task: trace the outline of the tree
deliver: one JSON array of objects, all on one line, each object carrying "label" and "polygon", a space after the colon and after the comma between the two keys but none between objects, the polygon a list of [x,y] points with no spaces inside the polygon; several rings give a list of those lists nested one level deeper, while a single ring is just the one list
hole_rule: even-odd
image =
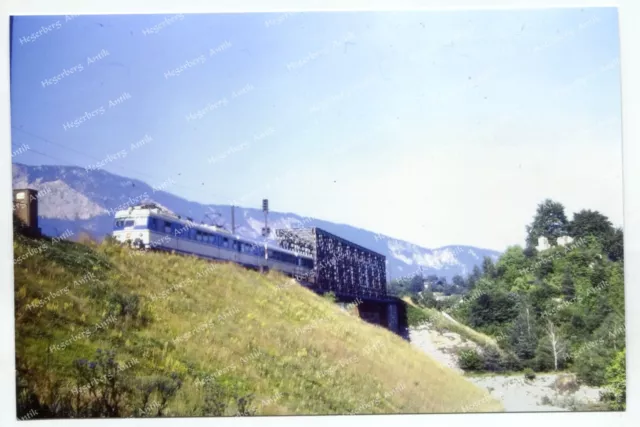
[{"label": "tree", "polygon": [[411,297],[412,301],[417,305],[429,308],[437,308],[437,301],[432,292],[427,290],[424,291],[414,296]]},{"label": "tree", "polygon": [[471,291],[477,283],[478,281],[482,276],[482,272],[479,267],[478,265],[474,265],[472,272],[469,276],[467,281],[468,283],[468,290]]},{"label": "tree", "polygon": [[536,257],[538,251],[537,251],[535,247],[527,245],[524,250],[523,252],[526,258],[530,259]]},{"label": "tree", "polygon": [[519,246],[509,246],[498,260],[495,266],[496,273],[496,277],[503,280],[510,288],[514,286],[518,278],[526,278],[529,265],[530,263],[525,256],[523,249]]},{"label": "tree", "polygon": [[533,311],[528,304],[520,304],[520,313],[510,328],[509,341],[517,356],[522,360],[529,360],[534,358],[536,353],[537,342],[536,325]]},{"label": "tree", "polygon": [[564,271],[562,282],[562,290],[566,301],[572,301],[575,297],[575,286],[571,274],[569,267],[567,266]]},{"label": "tree", "polygon": [[496,269],[494,265],[493,261],[490,256],[485,256],[483,260],[482,269],[482,270],[484,274],[487,278],[495,278],[496,274]]},{"label": "tree", "polygon": [[610,234],[604,239],[603,246],[610,260],[614,261],[624,260],[623,229],[617,228]]},{"label": "tree", "polygon": [[559,332],[549,318],[545,327],[546,338],[545,342],[548,343],[549,349],[553,358],[553,362],[554,370],[557,371],[562,363],[563,363],[567,355],[567,351],[566,344],[561,338]]},{"label": "tree", "polygon": [[594,288],[606,286],[607,282],[607,272],[605,266],[603,262],[596,262],[593,268],[591,275],[591,283]]},{"label": "tree", "polygon": [[424,278],[420,275],[418,274],[413,276],[410,282],[410,286],[409,288],[412,293],[418,293],[424,290]]},{"label": "tree", "polygon": [[597,211],[586,210],[582,210],[579,212],[574,214],[573,220],[569,223],[568,229],[569,235],[575,239],[579,239],[591,235],[603,242],[614,232],[614,228],[608,218]]},{"label": "tree", "polygon": [[532,223],[526,227],[527,233],[527,247],[535,247],[538,243],[538,238],[542,236],[546,237],[551,244],[556,244],[557,238],[567,234],[568,221],[564,212],[564,207],[561,203],[555,202],[550,199],[547,199],[538,205],[536,214]]},{"label": "tree", "polygon": [[439,279],[437,275],[431,274],[426,277],[426,280],[430,283],[437,283]]},{"label": "tree", "polygon": [[607,387],[610,391],[605,396],[605,400],[607,400],[611,409],[616,410],[626,410],[626,350],[624,349],[617,353],[613,361],[606,371],[605,378]]},{"label": "tree", "polygon": [[465,287],[465,282],[464,278],[460,275],[455,275],[452,279],[452,281],[453,285],[461,287]]},{"label": "tree", "polygon": [[597,341],[588,341],[580,346],[573,357],[572,371],[576,373],[579,380],[584,383],[590,386],[601,386],[605,384],[606,380],[605,376],[606,370],[610,363],[613,351],[604,343]]},{"label": "tree", "polygon": [[465,288],[466,286],[466,284],[464,278],[460,275],[455,275],[452,280],[453,285],[458,287],[461,288]]},{"label": "tree", "polygon": [[493,326],[499,326],[514,319],[518,314],[516,304],[517,300],[515,295],[499,291],[491,291],[483,293],[470,302],[469,311],[469,321],[472,327]]}]

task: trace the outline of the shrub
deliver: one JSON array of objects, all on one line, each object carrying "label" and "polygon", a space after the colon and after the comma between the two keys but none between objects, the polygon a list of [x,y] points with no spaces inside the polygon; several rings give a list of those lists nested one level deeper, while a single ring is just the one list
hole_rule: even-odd
[{"label": "shrub", "polygon": [[228,399],[222,387],[214,381],[208,381],[204,387],[204,404],[201,408],[203,416],[224,416],[227,405],[227,401]]},{"label": "shrub", "polygon": [[574,374],[564,374],[558,376],[554,382],[552,386],[555,390],[561,394],[570,393],[575,393],[580,387],[576,377]]},{"label": "shrub", "polygon": [[576,352],[573,368],[577,375],[579,380],[590,386],[602,386],[605,382],[605,371],[611,360],[610,352],[613,352],[597,342],[591,346],[588,343]]},{"label": "shrub", "polygon": [[616,354],[615,358],[609,367],[607,368],[606,375],[608,390],[604,395],[602,400],[607,401],[611,410],[626,410],[626,362],[625,360],[626,350],[622,350]]},{"label": "shrub", "polygon": [[483,348],[483,366],[484,370],[491,372],[499,372],[504,370],[504,366],[501,359],[501,355],[499,351],[495,347],[491,346],[487,346]]},{"label": "shrub", "polygon": [[478,371],[483,369],[484,365],[484,361],[482,357],[476,350],[472,349],[463,349],[458,352],[459,364],[460,368],[466,371]]},{"label": "shrub", "polygon": [[74,360],[75,386],[69,396],[70,407],[73,411],[75,417],[119,417],[124,415],[126,403],[132,397],[132,391],[129,385],[129,379],[123,375],[122,368],[115,360],[115,350],[104,351],[97,348],[95,360],[79,359]]},{"label": "shrub", "polygon": [[333,303],[335,303],[337,299],[335,293],[331,291],[324,294],[323,293],[323,297]]},{"label": "shrub", "polygon": [[141,394],[141,403],[137,415],[154,416],[161,417],[168,404],[168,401],[175,397],[176,394],[182,385],[182,381],[177,373],[171,373],[170,377],[159,375],[138,378],[138,385],[137,387]]},{"label": "shrub", "polygon": [[432,292],[428,291],[425,291],[411,297],[412,302],[417,305],[428,308],[438,308],[438,302]]},{"label": "shrub", "polygon": [[429,321],[430,319],[427,313],[424,311],[411,305],[407,305],[407,320],[409,326],[418,326],[423,324]]},{"label": "shrub", "polygon": [[504,351],[501,357],[501,364],[506,371],[519,371],[523,369],[523,365],[519,358],[511,351]]},{"label": "shrub", "polygon": [[536,375],[534,371],[530,368],[526,368],[524,371],[524,376],[526,380],[534,380],[536,377]]}]

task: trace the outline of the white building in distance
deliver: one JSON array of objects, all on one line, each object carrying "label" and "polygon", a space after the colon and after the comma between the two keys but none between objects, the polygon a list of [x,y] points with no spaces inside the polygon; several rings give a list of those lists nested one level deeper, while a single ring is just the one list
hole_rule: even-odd
[{"label": "white building in distance", "polygon": [[557,239],[557,244],[560,246],[566,246],[572,243],[574,239],[572,237],[568,236],[562,236]]},{"label": "white building in distance", "polygon": [[[541,235],[538,239],[538,244],[535,248],[539,251],[549,250],[551,247],[556,245],[551,245],[548,239]],[[567,246],[572,243],[574,239],[569,236],[562,236],[557,238],[557,245],[562,247]]]},{"label": "white building in distance", "polygon": [[536,248],[538,251],[542,251],[547,250],[551,248],[551,246],[547,238],[543,236],[540,236],[538,239],[538,244],[536,247]]}]

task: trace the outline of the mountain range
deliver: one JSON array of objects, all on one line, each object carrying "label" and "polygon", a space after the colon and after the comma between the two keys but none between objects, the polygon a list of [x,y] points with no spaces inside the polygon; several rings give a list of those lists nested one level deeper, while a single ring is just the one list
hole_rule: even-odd
[{"label": "mountain range", "polygon": [[[90,170],[74,166],[33,166],[13,163],[13,188],[32,188],[38,190],[39,226],[44,234],[58,236],[70,229],[76,236],[83,231],[100,240],[111,232],[114,211],[142,202],[152,201],[178,214],[202,221],[230,228],[231,218],[231,207],[227,205],[203,204],[188,200],[138,180],[119,176],[100,169]],[[353,226],[288,213],[269,211],[269,225],[271,229],[291,227],[318,227],[386,256],[389,280],[410,275],[420,270],[424,275],[433,274],[450,278],[457,274],[466,275],[487,256],[495,260],[500,255],[497,251],[468,246],[454,245],[431,249]],[[235,229],[237,235],[255,239],[260,238],[264,217],[260,209],[235,207]]]}]

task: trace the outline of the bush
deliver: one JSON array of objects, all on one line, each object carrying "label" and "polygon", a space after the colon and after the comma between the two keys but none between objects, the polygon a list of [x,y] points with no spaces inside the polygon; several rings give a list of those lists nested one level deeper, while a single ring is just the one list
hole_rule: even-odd
[{"label": "bush", "polygon": [[526,368],[524,371],[524,376],[526,380],[530,380],[531,381],[535,379],[536,377],[536,375],[534,371],[530,368]]},{"label": "bush", "polygon": [[337,300],[336,296],[334,292],[330,291],[322,295],[323,297],[333,303],[335,303]]},{"label": "bush", "polygon": [[500,353],[495,347],[489,346],[483,347],[483,366],[484,370],[491,372],[499,372],[504,371],[505,368],[502,362],[502,358]]},{"label": "bush", "polygon": [[504,351],[501,357],[501,364],[506,371],[519,371],[523,369],[523,365],[519,358],[511,351]]},{"label": "bush", "polygon": [[411,297],[412,302],[417,305],[428,308],[438,308],[438,302],[432,292],[429,291],[425,291]]},{"label": "bush", "polygon": [[460,368],[466,371],[479,371],[483,369],[485,363],[482,357],[476,350],[472,349],[463,349],[458,352],[459,362]]},{"label": "bush", "polygon": [[606,370],[611,360],[611,354],[613,350],[606,349],[603,345],[598,344],[591,346],[589,342],[576,352],[573,368],[577,375],[579,380],[590,386],[601,386],[606,382],[605,375]]},{"label": "bush", "polygon": [[626,410],[626,362],[625,358],[626,354],[626,350],[622,350],[616,354],[615,358],[611,364],[607,369],[606,373],[607,385],[608,391],[604,395],[602,400],[606,401],[612,410]]},{"label": "bush", "polygon": [[408,325],[413,327],[417,326],[422,325],[429,321],[430,319],[427,313],[424,311],[411,305],[407,305],[407,317]]},{"label": "bush", "polygon": [[561,394],[570,393],[574,393],[579,390],[580,386],[575,375],[576,374],[562,374],[557,377],[552,386],[557,392]]}]

